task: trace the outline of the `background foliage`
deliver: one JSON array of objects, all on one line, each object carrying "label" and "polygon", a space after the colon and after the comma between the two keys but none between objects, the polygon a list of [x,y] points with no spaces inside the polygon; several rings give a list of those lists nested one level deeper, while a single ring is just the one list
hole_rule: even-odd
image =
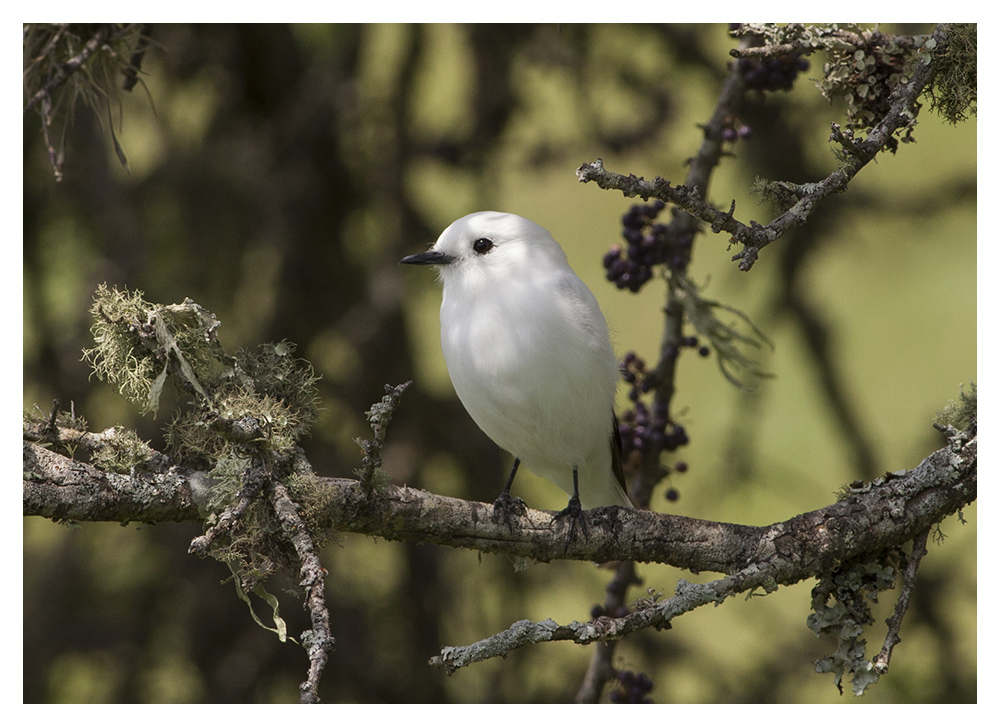
[{"label": "background foliage", "polygon": [[[395,482],[492,502],[510,462],[471,422],[452,392],[437,342],[439,291],[426,271],[399,269],[399,257],[424,249],[451,220],[479,208],[517,212],[549,228],[602,304],[617,348],[655,359],[661,327],[662,281],[628,294],[604,281],[601,256],[619,237],[628,199],[576,182],[575,167],[600,156],[610,168],[680,182],[714,102],[733,42],[723,26],[157,25],[143,63],[145,89],[123,94],[111,117],[127,171],[108,132],[108,115],[79,110],[67,134],[63,182],[55,182],[35,114],[24,122],[24,406],[71,402],[94,428],[127,425],[161,448],[166,401],[157,420],[121,400],[112,386],[92,380],[80,352],[91,345],[89,303],[99,283],[141,289],[155,302],[195,300],[218,315],[227,349],[287,339],[316,367],[323,410],[307,450],[319,474],[348,476],[361,459],[353,438],[367,434],[363,413],[388,384],[415,379],[394,419],[383,463]],[[708,519],[765,525],[830,503],[842,483],[913,465],[940,444],[933,414],[976,376],[976,118],[952,127],[924,109],[912,143],[880,158],[801,228],[765,250],[751,273],[737,272],[723,236],[698,236],[691,271],[708,296],[747,312],[777,345],[765,366],[777,376],[750,394],[726,384],[712,359],[685,356],[678,385],[691,445],[676,454],[690,466],[670,479],[680,500],[655,499],[655,509]],[[68,527],[24,520],[24,701],[296,701],[304,654],[255,625],[218,564],[185,554],[198,525]],[[325,551],[332,625],[337,641],[320,692],[325,701],[550,701],[573,699],[590,652],[570,644],[543,645],[445,677],[425,663],[442,645],[472,642],[522,619],[586,620],[610,576],[586,563],[537,564],[518,574],[504,557],[346,536]],[[656,701],[848,701],[811,664],[830,650],[806,628],[810,583],[687,615],[668,632],[640,634],[618,649],[618,665],[652,676]],[[947,540],[930,548],[890,671],[864,701],[974,701],[976,697],[976,505],[942,527]],[[845,105],[824,100],[809,79],[819,78],[820,57],[790,91],[752,99],[741,122],[752,128],[715,175],[710,196],[721,206],[735,198],[744,218],[769,219],[749,192],[756,176],[805,182],[825,175],[835,162],[826,139]],[[516,488],[536,508],[562,508],[563,493],[523,473]],[[647,586],[670,593],[678,577],[700,578],[665,567],[639,566]],[[306,615],[287,597],[283,613],[293,634],[306,628]],[[869,645],[873,649],[892,604],[885,603]]]}]

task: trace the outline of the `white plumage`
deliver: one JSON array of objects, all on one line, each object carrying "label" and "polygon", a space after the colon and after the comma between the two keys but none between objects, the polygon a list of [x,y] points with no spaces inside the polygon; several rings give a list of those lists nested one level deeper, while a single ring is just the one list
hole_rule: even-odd
[{"label": "white plumage", "polygon": [[613,439],[618,437],[613,418],[614,397],[620,374],[604,317],[593,294],[571,268],[561,247],[544,228],[518,215],[481,211],[459,219],[446,228],[429,252],[404,258],[403,263],[435,265],[442,281],[441,334],[443,354],[456,392],[474,421],[494,442],[520,460],[529,469],[573,495],[573,468],[578,470],[579,498],[584,508],[614,505],[631,506],[624,492],[619,463],[613,466]]}]

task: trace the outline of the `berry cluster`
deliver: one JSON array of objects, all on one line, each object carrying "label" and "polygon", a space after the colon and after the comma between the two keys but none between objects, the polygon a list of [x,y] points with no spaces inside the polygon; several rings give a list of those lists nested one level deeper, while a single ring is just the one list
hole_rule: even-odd
[{"label": "berry cluster", "polygon": [[666,263],[673,269],[682,269],[686,266],[692,239],[690,235],[674,240],[667,225],[654,221],[665,206],[663,200],[655,200],[649,204],[633,205],[622,218],[622,236],[626,242],[625,246],[614,244],[605,255],[603,261],[607,279],[612,282],[620,289],[627,289],[634,293],[653,277],[652,267]]},{"label": "berry cluster", "polygon": [[[632,351],[625,356],[622,368],[623,377],[630,385],[629,398],[634,403],[633,408],[624,412],[620,418],[619,429],[622,443],[623,457],[627,463],[633,453],[648,453],[656,458],[664,451],[674,451],[690,442],[684,426],[670,420],[666,402],[655,400],[652,413],[640,397],[653,388],[653,378],[645,371],[645,362]],[[663,495],[671,502],[679,499],[679,492],[671,485]],[[688,466],[685,461],[676,461],[671,468],[679,473],[687,472]],[[687,346],[697,346],[697,338],[688,337],[681,344]]]},{"label": "berry cluster", "polygon": [[623,377],[631,386],[629,397],[634,403],[634,407],[624,412],[621,418],[619,429],[622,441],[623,457],[628,457],[633,451],[648,452],[656,456],[663,451],[674,451],[690,442],[684,427],[670,420],[666,402],[656,400],[652,413],[640,397],[652,388],[652,381],[645,371],[645,362],[633,352],[629,352],[625,357],[622,370]]},{"label": "berry cluster", "polygon": [[739,58],[738,67],[744,78],[749,89],[761,91],[787,91],[791,89],[798,74],[809,68],[809,61],[800,52],[796,52],[772,57],[754,58],[750,57]]},{"label": "berry cluster", "polygon": [[633,704],[652,703],[652,699],[648,695],[653,687],[653,682],[644,672],[637,673],[622,670],[615,673],[619,686],[609,694],[611,702],[622,704]]}]

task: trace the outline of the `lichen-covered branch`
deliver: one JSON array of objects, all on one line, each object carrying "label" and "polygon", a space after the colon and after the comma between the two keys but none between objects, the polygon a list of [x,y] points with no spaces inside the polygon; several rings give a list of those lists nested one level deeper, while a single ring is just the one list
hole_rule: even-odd
[{"label": "lichen-covered branch", "polygon": [[44,517],[59,521],[162,522],[200,520],[199,504],[205,504],[208,495],[205,475],[175,466],[162,473],[137,470],[130,474],[113,473],[51,451],[40,445],[25,440],[23,444],[23,514]]},{"label": "lichen-covered branch", "polygon": [[897,47],[914,50],[921,46],[923,38],[919,36],[890,35],[875,31],[862,32],[834,25],[828,26],[814,26],[798,23],[780,24],[743,24],[732,32],[736,37],[752,37],[762,39],[763,45],[741,46],[730,51],[732,57],[768,57],[799,53],[808,54],[818,50],[842,49],[852,51],[867,44],[887,43]]},{"label": "lichen-covered branch", "polygon": [[773,590],[773,581],[766,571],[752,566],[741,572],[704,584],[691,583],[682,579],[678,584],[675,596],[663,601],[647,599],[648,604],[620,618],[600,617],[587,622],[574,621],[566,625],[560,625],[551,619],[537,623],[526,620],[518,621],[506,630],[468,646],[446,647],[428,662],[433,666],[443,668],[449,675],[460,668],[491,658],[505,656],[512,651],[523,646],[550,641],[572,641],[577,644],[616,641],[633,632],[647,628],[668,629],[672,619],[709,603],[721,604],[728,596],[762,587]]},{"label": "lichen-covered branch", "polygon": [[[951,444],[932,454],[913,470],[864,485],[839,502],[781,523],[763,527],[708,521],[645,511],[599,508],[585,512],[589,536],[580,534],[567,544],[563,524],[552,522],[551,513],[528,509],[524,516],[511,517],[512,529],[490,517],[492,505],[441,496],[421,490],[385,485],[374,499],[353,479],[315,478],[309,490],[300,485],[300,503],[323,502],[323,521],[330,530],[515,555],[540,561],[567,559],[600,562],[627,560],[664,563],[691,570],[736,573],[753,564],[766,564],[778,583],[789,583],[833,566],[836,562],[893,544],[903,544],[976,498],[976,436],[954,449]],[[24,514],[78,521],[135,521],[200,519],[195,501],[204,498],[205,475],[174,469],[165,474],[115,475],[72,460],[33,443],[24,442]]]},{"label": "lichen-covered branch", "polygon": [[888,630],[883,646],[877,657],[873,660],[873,670],[879,674],[885,674],[888,670],[893,650],[900,641],[899,633],[904,616],[909,606],[910,599],[916,587],[917,573],[921,560],[927,553],[926,545],[928,532],[923,532],[914,539],[910,555],[903,573],[903,580],[893,615],[887,620]]},{"label": "lichen-covered branch", "polygon": [[408,381],[396,386],[388,385],[384,386],[386,392],[381,401],[373,405],[366,413],[367,418],[373,429],[373,440],[358,441],[364,452],[361,470],[357,473],[364,488],[372,488],[374,474],[381,465],[381,453],[388,425],[403,393],[412,382]]},{"label": "lichen-covered branch", "polygon": [[335,645],[335,640],[331,633],[329,612],[325,598],[325,570],[320,562],[313,540],[285,486],[276,480],[270,483],[270,499],[285,536],[292,544],[300,560],[299,587],[304,591],[306,606],[310,614],[312,629],[302,634],[302,643],[309,657],[310,665],[307,679],[300,686],[300,703],[317,703],[319,682],[329,656]]}]

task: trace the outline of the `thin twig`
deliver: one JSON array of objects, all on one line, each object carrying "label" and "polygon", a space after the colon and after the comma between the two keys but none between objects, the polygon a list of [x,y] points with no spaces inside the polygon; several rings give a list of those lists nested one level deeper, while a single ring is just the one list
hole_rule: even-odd
[{"label": "thin twig", "polygon": [[873,662],[873,668],[880,674],[887,673],[894,646],[901,641],[899,634],[903,618],[908,608],[911,596],[915,588],[918,568],[923,556],[927,554],[926,543],[929,529],[914,538],[911,552],[903,576],[900,594],[893,614],[886,622],[889,628],[883,647]]},{"label": "thin twig", "polygon": [[321,564],[308,529],[300,517],[296,507],[284,485],[275,479],[270,483],[270,498],[284,535],[295,549],[301,565],[299,587],[303,590],[312,625],[312,629],[301,634],[302,645],[307,651],[310,663],[307,679],[300,686],[300,703],[315,703],[319,702],[318,685],[330,653],[334,649],[335,640],[331,633],[329,612],[326,604],[325,591],[325,570]]},{"label": "thin twig", "polygon": [[363,440],[362,447],[365,453],[359,475],[363,487],[371,488],[375,470],[381,466],[381,451],[384,443],[387,427],[403,393],[412,382],[408,381],[396,386],[385,385],[386,394],[379,403],[374,404],[366,413],[368,420],[372,427],[374,436],[372,440]]},{"label": "thin twig", "polygon": [[188,552],[201,557],[205,557],[214,541],[228,533],[239,520],[245,511],[259,496],[265,483],[259,468],[255,467],[248,467],[243,475],[243,486],[238,494],[236,504],[219,515],[217,521],[202,535],[195,537],[189,545]]},{"label": "thin twig", "polygon": [[682,579],[678,584],[675,597],[654,603],[620,618],[601,617],[585,623],[575,621],[561,626],[551,619],[537,623],[526,620],[518,621],[506,630],[468,646],[446,647],[428,662],[433,666],[444,669],[449,675],[460,668],[497,656],[504,656],[521,647],[537,643],[553,641],[572,641],[579,644],[613,641],[639,630],[649,628],[661,629],[669,628],[671,619],[710,603],[720,604],[729,596],[762,587],[770,588],[772,576],[766,570],[751,566],[742,572],[703,584],[690,583]]}]

